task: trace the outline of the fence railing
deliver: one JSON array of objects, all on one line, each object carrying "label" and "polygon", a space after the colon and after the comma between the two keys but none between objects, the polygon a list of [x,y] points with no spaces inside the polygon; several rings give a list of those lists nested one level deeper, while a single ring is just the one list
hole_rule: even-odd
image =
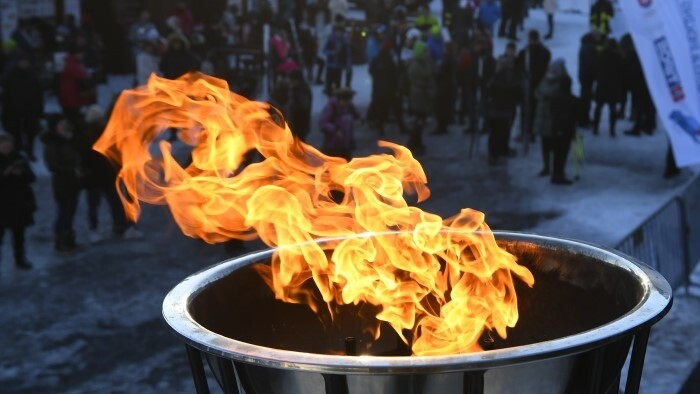
[{"label": "fence railing", "polygon": [[700,175],[696,175],[686,186],[682,191],[654,213],[615,246],[616,249],[640,260],[660,272],[669,282],[673,288],[690,285],[690,276],[694,267],[700,260]]}]

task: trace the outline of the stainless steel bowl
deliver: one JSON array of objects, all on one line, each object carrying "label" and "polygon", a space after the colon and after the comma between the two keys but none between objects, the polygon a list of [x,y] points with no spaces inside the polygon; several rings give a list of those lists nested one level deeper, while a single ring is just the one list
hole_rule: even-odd
[{"label": "stainless steel bowl", "polygon": [[[317,350],[342,345],[344,332],[329,333],[312,325],[320,323],[303,306],[284,304],[273,299],[272,294],[251,269],[253,264],[268,262],[274,250],[264,250],[223,262],[193,275],[176,286],[164,299],[163,315],[168,325],[193,349],[199,350],[214,362],[216,376],[225,381],[227,364],[235,371],[236,383],[248,393],[473,393],[526,393],[617,392],[621,371],[633,340],[635,344],[629,374],[633,391],[641,372],[649,329],[668,312],[672,303],[671,288],[664,278],[644,264],[618,252],[576,241],[520,233],[496,232],[496,240],[534,273],[534,288],[518,287],[519,321],[506,340],[497,340],[496,349],[479,353],[426,357],[365,355],[357,356],[331,355]],[[389,348],[396,339],[388,338],[384,345]]]}]

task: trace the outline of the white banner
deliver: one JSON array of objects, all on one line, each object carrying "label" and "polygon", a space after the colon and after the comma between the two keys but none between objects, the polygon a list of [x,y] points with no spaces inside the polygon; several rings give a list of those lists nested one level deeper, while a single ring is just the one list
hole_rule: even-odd
[{"label": "white banner", "polygon": [[670,139],[678,166],[687,166],[700,163],[700,0],[620,0],[619,4],[625,16],[643,67],[647,83],[659,115]]}]

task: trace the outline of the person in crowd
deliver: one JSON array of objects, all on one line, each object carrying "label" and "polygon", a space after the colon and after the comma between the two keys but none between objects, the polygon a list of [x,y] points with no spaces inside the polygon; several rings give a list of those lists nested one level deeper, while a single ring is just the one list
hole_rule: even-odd
[{"label": "person in crowd", "polygon": [[349,10],[349,5],[347,0],[328,0],[327,7],[330,13],[331,20],[335,20],[338,15],[345,17]]},{"label": "person in crowd", "polygon": [[136,58],[136,81],[137,85],[146,85],[151,74],[160,74],[159,68],[161,59],[157,52],[157,48],[155,43],[151,41],[146,41],[142,46]]},{"label": "person in crowd", "polygon": [[289,81],[289,95],[288,108],[286,112],[288,124],[291,130],[294,135],[303,141],[311,130],[311,116],[313,96],[311,88],[304,78],[303,74],[301,70],[296,70],[290,74]]},{"label": "person in crowd", "polygon": [[103,109],[96,103],[87,108],[83,126],[84,132],[81,138],[82,185],[86,190],[88,211],[89,241],[93,244],[100,242],[103,238],[99,228],[99,208],[102,198],[107,202],[112,222],[112,230],[115,235],[122,235],[126,238],[134,238],[138,230],[129,223],[115,186],[117,175],[117,171],[107,159],[101,154],[91,148],[100,137],[106,126],[106,119]]},{"label": "person in crowd", "polygon": [[434,63],[427,54],[427,47],[424,41],[417,41],[413,48],[413,59],[409,64],[407,70],[407,76],[409,87],[409,106],[414,119],[414,123],[407,146],[414,154],[419,155],[425,152],[425,146],[422,140],[422,135],[426,120],[430,116],[434,113],[436,89],[436,75]]},{"label": "person in crowd", "polygon": [[596,0],[594,4],[591,7],[589,17],[591,29],[597,30],[604,36],[611,34],[611,28],[610,23],[614,16],[614,8],[610,0]]},{"label": "person in crowd", "polygon": [[2,41],[2,47],[0,53],[0,81],[4,80],[9,70],[13,69],[15,65],[18,55],[23,52],[19,49],[16,42],[11,38]]},{"label": "person in crowd", "polygon": [[318,55],[318,41],[315,33],[315,29],[307,23],[306,19],[304,19],[297,28],[299,43],[301,50],[301,55],[308,82],[313,80],[313,67]]},{"label": "person in crowd", "polygon": [[348,88],[339,88],[329,100],[323,110],[319,120],[319,127],[324,137],[321,150],[325,155],[344,158],[345,160],[350,161],[352,157],[352,153],[354,149],[354,122],[362,117],[352,101],[355,92]]},{"label": "person in crowd", "polygon": [[464,91],[467,95],[466,100],[467,110],[469,117],[469,122],[467,128],[463,131],[467,134],[485,131],[485,127],[479,131],[479,124],[486,109],[486,88],[494,74],[495,66],[495,61],[491,53],[488,48],[486,40],[480,39],[475,39],[472,45],[472,50],[470,54],[469,63],[466,70],[466,88]]},{"label": "person in crowd", "polygon": [[628,83],[632,90],[632,103],[633,107],[632,111],[634,124],[630,130],[625,131],[625,135],[636,136],[640,136],[643,132],[649,135],[653,134],[656,127],[656,119],[657,111],[649,90],[638,54],[633,45],[627,55],[625,75],[628,77]]},{"label": "person in crowd", "polygon": [[173,15],[178,18],[181,31],[186,37],[190,36],[192,34],[194,26],[194,19],[191,11],[189,7],[185,1],[179,1],[176,6]]},{"label": "person in crowd", "polygon": [[165,21],[165,25],[162,31],[163,37],[170,37],[177,34],[185,37],[185,36],[182,30],[180,19],[176,15],[172,15],[167,17]]},{"label": "person in crowd", "polygon": [[[20,19],[17,24],[17,27],[13,31],[10,37],[17,45],[17,49],[32,56],[38,52],[42,45],[42,41],[41,36],[38,31],[28,19]],[[33,63],[36,59],[32,58]]]},{"label": "person in crowd", "polygon": [[623,58],[621,54],[616,40],[610,37],[599,55],[596,70],[596,75],[595,104],[593,127],[593,133],[597,135],[599,131],[599,124],[603,107],[607,105],[609,112],[609,129],[611,137],[616,137],[615,127],[617,120],[617,111],[616,107],[620,100],[624,87],[624,67]]},{"label": "person in crowd", "polygon": [[601,44],[601,33],[596,29],[594,29],[582,36],[578,57],[578,78],[580,85],[580,109],[581,113],[578,116],[579,122],[579,126],[586,128],[591,127],[592,123],[590,115],[593,90],[596,78],[596,67],[597,63],[598,49]]},{"label": "person in crowd", "polygon": [[14,67],[8,71],[2,83],[2,114],[0,118],[3,128],[12,135],[17,149],[23,151],[31,161],[36,160],[34,153],[34,139],[40,128],[40,119],[43,114],[44,107],[43,92],[35,71],[31,67],[30,58],[27,54],[21,53],[17,57]]},{"label": "person in crowd", "polygon": [[159,68],[162,73],[163,77],[170,79],[175,79],[188,72],[197,71],[200,69],[200,59],[194,53],[189,50],[189,43],[187,39],[180,34],[173,34],[168,39],[167,48],[161,59]]},{"label": "person in crowd", "polygon": [[60,77],[59,102],[62,108],[63,114],[73,125],[80,122],[82,108],[89,103],[94,94],[94,87],[91,82],[90,77],[81,59],[81,55],[74,45],[68,52],[65,58],[65,65]]},{"label": "person in crowd", "polygon": [[397,64],[392,53],[391,44],[388,40],[383,43],[379,53],[372,61],[369,66],[369,72],[372,79],[372,84],[371,99],[366,118],[375,124],[379,135],[383,135],[385,124],[388,118],[390,111],[396,107],[399,77]]},{"label": "person in crowd", "polygon": [[425,5],[421,5],[418,9],[418,15],[414,22],[414,26],[420,30],[426,32],[431,30],[435,26],[439,27],[439,23],[438,19],[434,16],[432,14],[429,7]]},{"label": "person in crowd", "polygon": [[142,49],[142,45],[152,40],[160,40],[160,35],[155,25],[151,21],[150,13],[146,10],[142,10],[139,16],[138,20],[131,25],[129,29],[129,39],[131,43],[132,51],[134,59]]},{"label": "person in crowd", "polygon": [[517,27],[520,23],[523,10],[523,5],[521,0],[502,0],[502,16],[499,28],[499,37],[507,37],[512,40],[517,40],[517,36],[516,33]]},{"label": "person in crowd", "polygon": [[323,78],[326,62],[325,46],[333,35],[335,29],[340,29],[344,34],[345,30],[345,17],[339,14],[334,17],[334,23],[331,23],[318,30],[317,39],[317,44],[318,48],[316,62],[317,69],[316,74],[315,84],[320,85],[324,84]]},{"label": "person in crowd", "polygon": [[[632,54],[635,50],[631,34],[627,33],[620,38],[619,45],[619,51],[622,57],[623,65],[623,81],[619,104],[617,110],[618,118],[625,119],[629,102],[631,107],[630,119],[633,119],[635,115],[634,112],[636,108],[635,97],[633,93],[634,86],[632,85],[633,81],[632,74],[634,68]],[[628,99],[632,96],[631,100]]]},{"label": "person in crowd", "polygon": [[60,115],[50,118],[49,130],[40,137],[45,146],[44,151],[44,159],[52,177],[52,189],[56,207],[56,217],[54,225],[54,247],[57,252],[70,252],[76,250],[78,246],[75,241],[74,220],[78,203],[79,193],[82,187],[83,167],[79,138],[74,131],[74,127],[69,118]]},{"label": "person in crowd", "polygon": [[386,15],[382,15],[385,10],[384,4],[384,0],[366,0],[364,10],[365,8],[366,22],[371,25],[372,24],[382,23]]},{"label": "person in crowd", "polygon": [[273,58],[272,63],[273,69],[276,77],[280,75],[287,75],[299,68],[297,63],[292,56],[292,46],[287,37],[285,32],[281,29],[277,29],[270,40]]},{"label": "person in crowd", "polygon": [[459,43],[459,47],[456,59],[456,73],[455,77],[457,92],[456,96],[459,101],[456,117],[458,125],[464,125],[466,116],[468,112],[468,98],[470,94],[467,85],[467,70],[470,64],[471,54],[471,46],[465,42]]},{"label": "person in crowd", "polygon": [[79,33],[79,28],[77,24],[75,15],[71,14],[66,14],[62,23],[56,27],[56,37],[57,47],[66,49],[71,46],[76,44],[75,40]]},{"label": "person in crowd", "polygon": [[459,0],[442,0],[442,11],[443,9],[442,17],[442,21],[443,25],[450,33],[454,35],[455,31],[455,18],[459,11]]},{"label": "person in crowd", "polygon": [[541,42],[538,30],[530,30],[528,34],[528,45],[517,54],[516,65],[517,69],[523,79],[523,87],[524,91],[522,105],[522,117],[521,138],[528,138],[532,139],[534,137],[533,128],[534,116],[537,110],[536,107],[538,102],[535,98],[534,92],[539,85],[547,71],[549,63],[551,59],[551,53],[547,47]]},{"label": "person in crowd", "polygon": [[323,52],[326,57],[326,73],[325,88],[324,92],[328,95],[332,94],[335,90],[341,87],[342,75],[343,71],[350,67],[350,46],[345,33],[344,25],[334,25],[333,32],[326,42],[323,48]]},{"label": "person in crowd", "polygon": [[406,18],[405,14],[401,13],[393,19],[392,23],[389,26],[386,35],[391,44],[392,50],[396,59],[400,58],[402,50],[406,42],[409,29],[411,28]]},{"label": "person in crowd", "polygon": [[434,25],[431,29],[426,42],[428,49],[429,55],[434,62],[438,65],[442,62],[444,56],[445,50],[445,43],[442,36],[442,30],[439,25]]},{"label": "person in crowd", "polygon": [[456,85],[455,76],[456,56],[453,42],[448,42],[445,46],[444,56],[442,61],[438,63],[437,80],[437,88],[435,105],[436,128],[432,134],[445,134],[448,132],[447,128],[454,116],[454,104],[456,97]]},{"label": "person in crowd", "polygon": [[[104,49],[101,40],[92,36],[89,36],[87,32],[85,32],[76,37],[75,41],[84,66],[88,72],[91,82],[96,83],[98,78],[104,78],[104,64],[103,57]],[[89,101],[94,102],[97,96],[93,96]]]},{"label": "person in crowd", "polygon": [[471,35],[474,29],[476,6],[468,1],[461,0],[458,5],[451,21],[452,26],[452,30],[450,33],[460,44],[464,44],[468,42]]},{"label": "person in crowd", "polygon": [[551,180],[552,184],[563,185],[569,185],[572,183],[565,175],[565,169],[568,156],[572,141],[575,137],[576,131],[577,98],[571,93],[571,80],[564,67],[564,76],[561,78],[559,96],[551,102],[552,120],[552,138],[553,166]]},{"label": "person in crowd", "polygon": [[543,167],[539,174],[541,176],[546,176],[550,174],[552,159],[554,136],[554,132],[553,121],[554,123],[553,103],[560,98],[562,90],[562,83],[568,77],[563,59],[557,59],[552,61],[547,70],[545,76],[535,90],[534,94],[537,101],[534,123],[534,130],[541,136],[541,143],[543,163]]},{"label": "person in crowd", "polygon": [[501,8],[499,4],[496,0],[486,0],[482,2],[479,8],[479,13],[478,17],[481,22],[488,33],[490,37],[493,37],[495,30],[496,23],[501,19]]},{"label": "person in crowd", "polygon": [[558,0],[544,0],[542,5],[547,15],[547,19],[548,29],[547,33],[544,37],[545,40],[548,40],[552,38],[554,33],[554,14],[558,8]]},{"label": "person in crowd", "polygon": [[476,20],[474,24],[474,29],[471,38],[472,42],[477,40],[481,40],[485,43],[487,52],[492,54],[494,49],[493,42],[493,38],[481,21],[482,20]]},{"label": "person in crowd", "polygon": [[515,42],[508,42],[504,52],[501,56],[501,58],[504,58],[511,62],[514,69],[516,73],[515,77],[519,80],[522,76],[518,74],[519,70],[515,67],[517,67],[517,48]]},{"label": "person in crowd", "polygon": [[10,231],[12,235],[12,244],[15,264],[17,268],[27,270],[33,267],[26,257],[25,242],[25,230],[34,223],[33,214],[36,209],[36,200],[30,184],[35,181],[35,176],[23,155],[15,148],[13,136],[0,132],[0,247],[6,230]]},{"label": "person in crowd", "polygon": [[222,15],[221,21],[226,29],[228,33],[235,31],[238,25],[240,17],[239,13],[239,9],[238,5],[229,3],[229,6],[225,10]]},{"label": "person in crowd", "polygon": [[[287,115],[287,108],[289,104],[290,83],[289,79],[287,75],[281,75],[276,82],[270,93],[270,97],[269,102],[272,106],[282,112],[282,114],[285,118]],[[281,125],[283,123],[279,122],[277,123]]]},{"label": "person in crowd", "polygon": [[372,60],[379,54],[382,44],[385,39],[384,34],[386,31],[386,27],[383,25],[379,25],[373,27],[369,32],[367,36],[365,50],[365,60],[367,64],[371,64]]},{"label": "person in crowd", "polygon": [[391,41],[392,52],[398,68],[397,73],[398,87],[392,109],[397,119],[399,128],[402,133],[406,133],[407,129],[404,123],[404,107],[409,92],[409,88],[406,75],[408,65],[412,59],[412,47],[421,35],[419,30],[415,28],[410,28],[406,18],[405,11],[396,13],[395,22],[390,31],[388,37]]},{"label": "person in crowd", "polygon": [[515,116],[515,112],[522,92],[521,83],[515,69],[514,58],[504,55],[498,59],[494,76],[486,90],[487,111],[490,127],[488,146],[489,164],[494,165],[499,164],[501,158],[514,156],[516,152],[509,147],[510,133]]}]

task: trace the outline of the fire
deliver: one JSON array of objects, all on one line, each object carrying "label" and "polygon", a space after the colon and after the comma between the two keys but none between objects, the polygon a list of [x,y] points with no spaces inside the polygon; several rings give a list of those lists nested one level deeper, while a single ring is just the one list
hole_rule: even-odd
[{"label": "fire", "polygon": [[[513,284],[513,274],[531,286],[535,280],[528,269],[517,264],[515,257],[498,246],[481,212],[466,208],[449,220],[408,205],[404,195],[416,195],[421,202],[430,196],[424,171],[407,148],[381,140],[378,145],[390,152],[346,160],[326,156],[314,148],[294,139],[288,127],[276,124],[267,105],[249,100],[230,92],[225,81],[199,74],[188,74],[175,81],[152,76],[147,85],[121,93],[106,130],[94,148],[121,166],[117,184],[129,217],[138,219],[141,203],[167,204],[184,234],[213,243],[234,239],[249,240],[258,237],[269,246],[279,247],[268,270],[262,274],[279,300],[306,304],[316,311],[322,306],[367,303],[378,306],[377,322],[368,323],[379,337],[379,321],[387,322],[405,342],[404,329],[413,333],[413,355],[440,355],[480,351],[479,338],[486,329],[505,337],[507,327],[513,327],[518,320],[517,300]],[[174,157],[169,143],[158,137],[169,128],[180,129],[180,139],[192,146],[191,163],[183,168]],[[323,299],[316,300],[303,286],[313,280]],[[264,160],[244,166],[248,152],[257,151]],[[327,242],[315,243],[319,238],[334,238]],[[152,152],[152,144],[158,140],[158,151]]]}]

